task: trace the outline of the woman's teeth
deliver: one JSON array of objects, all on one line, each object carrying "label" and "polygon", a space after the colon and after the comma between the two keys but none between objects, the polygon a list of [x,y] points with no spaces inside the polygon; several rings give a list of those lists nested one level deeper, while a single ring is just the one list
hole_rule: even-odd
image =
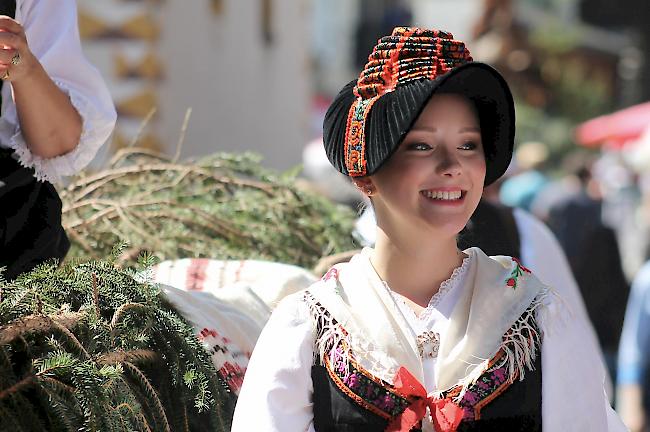
[{"label": "woman's teeth", "polygon": [[462,191],[423,191],[422,194],[428,198],[432,199],[443,200],[455,200],[460,199],[462,195]]}]

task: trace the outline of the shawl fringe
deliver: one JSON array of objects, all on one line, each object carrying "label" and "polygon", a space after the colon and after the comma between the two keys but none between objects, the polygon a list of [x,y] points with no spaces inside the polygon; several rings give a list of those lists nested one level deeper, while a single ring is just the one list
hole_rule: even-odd
[{"label": "shawl fringe", "polygon": [[543,332],[539,322],[540,315],[545,317],[542,321],[547,322],[551,315],[555,315],[556,310],[551,310],[553,305],[559,298],[556,292],[548,286],[544,287],[526,310],[515,322],[506,333],[497,351],[504,353],[498,361],[491,365],[492,359],[484,359],[478,366],[471,365],[467,368],[475,366],[471,372],[455,386],[461,389],[459,394],[453,398],[456,402],[460,401],[469,387],[477,381],[484,373],[505,367],[508,374],[508,382],[513,383],[517,378],[522,382],[525,377],[526,370],[534,370],[534,363],[541,347]]},{"label": "shawl fringe", "polygon": [[328,355],[331,364],[335,364],[342,363],[345,367],[345,377],[349,376],[349,362],[351,357],[351,353],[349,335],[343,328],[319,302],[314,297],[309,291],[305,291],[304,300],[308,306],[315,331],[315,345],[313,363],[324,366],[324,360]]},{"label": "shawl fringe", "polygon": [[[453,398],[457,403],[461,400],[469,387],[475,383],[485,373],[501,368],[505,366],[508,374],[508,381],[512,383],[518,378],[521,382],[525,377],[526,370],[534,370],[534,363],[541,347],[543,334],[547,331],[547,324],[559,314],[557,304],[561,299],[551,287],[545,286],[522,315],[516,320],[505,335],[497,351],[504,353],[497,362],[492,363],[492,359],[483,359],[480,363],[468,365],[468,375],[453,387],[460,388],[460,392]],[[314,364],[324,365],[324,359],[328,358],[330,363],[344,366],[344,376],[348,377],[350,361],[353,357],[350,336],[345,330],[315,298],[309,291],[305,291],[304,299],[309,309],[315,332]],[[443,398],[446,391],[434,391],[434,395],[439,398]],[[355,354],[364,356],[364,352],[359,352],[355,347]]]}]

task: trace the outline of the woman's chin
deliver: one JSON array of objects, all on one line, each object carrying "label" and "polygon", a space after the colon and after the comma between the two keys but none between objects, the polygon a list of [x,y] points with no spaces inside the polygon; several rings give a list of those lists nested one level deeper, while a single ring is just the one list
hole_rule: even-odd
[{"label": "woman's chin", "polygon": [[468,219],[462,218],[456,218],[452,219],[448,218],[437,218],[433,219],[427,219],[425,223],[426,223],[427,230],[434,238],[439,239],[448,237],[451,238],[455,238],[466,226]]}]

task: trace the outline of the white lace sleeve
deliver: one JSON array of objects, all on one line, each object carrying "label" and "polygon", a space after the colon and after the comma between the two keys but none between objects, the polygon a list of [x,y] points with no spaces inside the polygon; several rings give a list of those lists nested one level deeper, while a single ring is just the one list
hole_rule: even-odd
[{"label": "white lace sleeve", "polygon": [[116,118],[115,110],[108,90],[100,74],[84,57],[81,48],[77,23],[76,4],[74,0],[45,1],[31,0],[18,0],[16,11],[16,19],[23,24],[31,51],[39,60],[54,82],[67,94],[83,121],[82,135],[76,148],[70,152],[54,158],[43,158],[32,154],[22,135],[10,85],[3,86],[2,95],[2,116],[0,120],[0,142],[2,146],[14,149],[22,166],[34,167],[36,179],[58,182],[62,177],[75,174],[89,163],[113,130]]},{"label": "white lace sleeve", "polygon": [[299,292],[283,299],[273,313],[258,340],[249,363],[236,407],[231,432],[256,431],[279,432],[313,432],[313,409],[311,399],[313,391],[311,372],[314,339],[313,326],[307,306],[302,299],[303,293]]}]

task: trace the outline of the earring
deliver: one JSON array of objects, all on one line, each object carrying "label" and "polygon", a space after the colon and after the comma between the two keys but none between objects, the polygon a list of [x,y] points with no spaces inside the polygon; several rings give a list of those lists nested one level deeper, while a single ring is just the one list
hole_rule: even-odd
[{"label": "earring", "polygon": [[373,189],[369,187],[367,188],[366,189],[366,194],[369,196],[371,196],[373,192]]}]

